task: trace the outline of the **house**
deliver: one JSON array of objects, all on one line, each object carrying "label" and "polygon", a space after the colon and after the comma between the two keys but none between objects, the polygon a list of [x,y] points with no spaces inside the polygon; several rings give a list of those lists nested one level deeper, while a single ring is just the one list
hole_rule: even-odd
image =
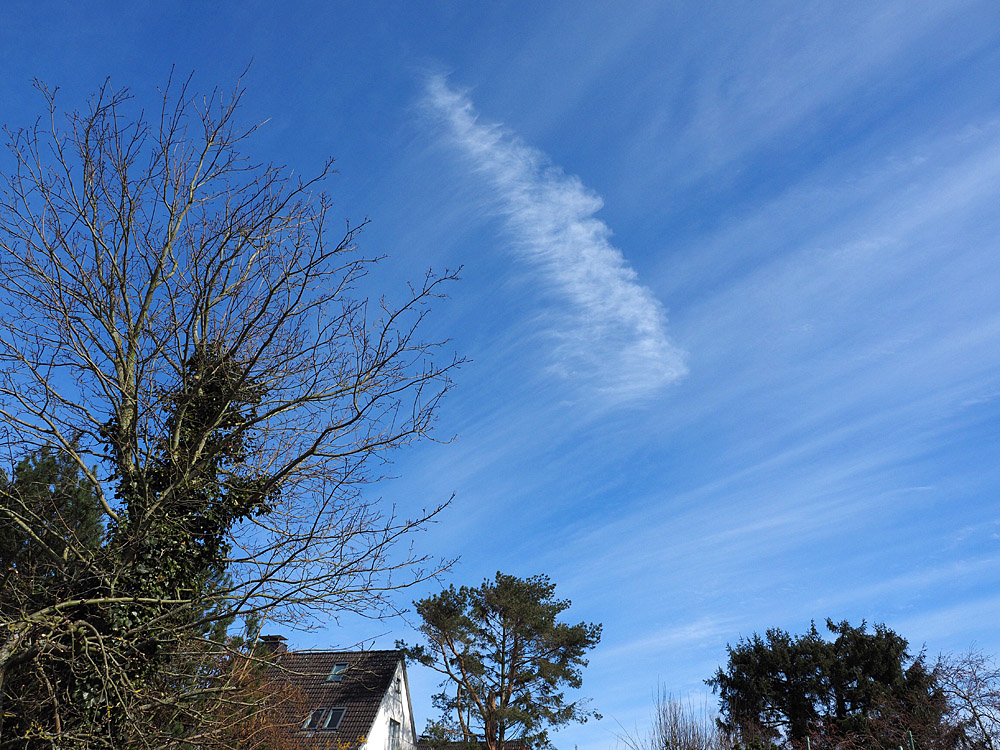
[{"label": "house", "polygon": [[287,651],[278,636],[265,636],[261,640],[275,655],[270,677],[277,683],[284,684],[296,699],[288,703],[303,715],[299,724],[299,717],[289,717],[292,734],[301,748],[350,748],[354,750],[416,750],[416,736],[403,653],[397,650],[349,651]]}]

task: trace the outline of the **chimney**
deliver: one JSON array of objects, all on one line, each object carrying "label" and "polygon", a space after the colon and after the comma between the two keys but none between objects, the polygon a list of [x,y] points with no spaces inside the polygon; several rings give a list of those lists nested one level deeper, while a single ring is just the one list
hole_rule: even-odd
[{"label": "chimney", "polygon": [[266,635],[260,636],[260,640],[268,654],[281,654],[287,652],[287,647],[284,642],[287,640],[284,636],[278,635]]}]

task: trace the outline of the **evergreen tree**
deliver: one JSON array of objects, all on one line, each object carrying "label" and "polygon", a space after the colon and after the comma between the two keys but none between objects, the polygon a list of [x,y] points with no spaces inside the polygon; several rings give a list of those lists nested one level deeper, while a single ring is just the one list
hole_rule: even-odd
[{"label": "evergreen tree", "polygon": [[406,648],[409,655],[443,675],[442,690],[433,700],[442,711],[442,719],[429,728],[436,738],[469,743],[484,742],[487,750],[500,750],[509,741],[525,747],[549,747],[548,729],[597,715],[582,701],[567,701],[562,688],[579,688],[582,683],[582,668],[588,665],[584,655],[600,641],[601,625],[582,623],[569,625],[556,620],[572,603],[555,598],[555,586],[544,574],[523,579],[497,572],[495,580],[486,579],[480,587],[451,588],[415,603],[426,645]]},{"label": "evergreen tree", "polygon": [[[277,494],[274,479],[245,471],[246,445],[254,434],[237,430],[251,415],[263,392],[245,381],[217,347],[203,346],[187,361],[177,388],[163,398],[165,432],[147,465],[126,467],[112,442],[106,459],[118,479],[117,496],[121,518],[104,529],[96,494],[66,453],[47,447],[21,461],[5,488],[0,510],[6,617],[25,626],[45,622],[49,627],[24,627],[18,643],[22,658],[6,667],[3,702],[11,718],[2,726],[7,736],[25,738],[22,747],[47,746],[52,725],[65,740],[89,746],[121,747],[131,731],[119,717],[130,714],[134,695],[188,693],[211,682],[220,660],[199,661],[197,643],[223,641],[234,617],[226,614],[228,536],[233,524],[253,514],[263,514]],[[182,734],[185,718],[171,710],[162,722]],[[197,716],[204,702],[193,699],[191,716]],[[25,640],[35,640],[35,646],[27,650]]]},{"label": "evergreen tree", "polygon": [[[54,446],[44,445],[21,459],[15,466],[12,478],[0,471],[0,570],[3,576],[0,588],[0,600],[16,591],[21,595],[51,596],[53,588],[73,572],[84,566],[92,550],[98,547],[104,531],[99,503],[92,487],[83,477],[78,466],[67,453]],[[34,583],[30,592],[17,584],[21,580],[30,580]]]},{"label": "evergreen tree", "polygon": [[[0,629],[23,618],[24,612],[43,613],[69,599],[84,599],[99,590],[100,568],[95,563],[105,532],[97,496],[69,454],[54,446],[43,446],[19,460],[10,477],[0,473],[0,624]],[[50,693],[68,690],[67,679],[75,659],[74,638],[49,634],[50,643],[33,644],[33,632],[21,631],[15,658],[9,658],[0,672],[0,738],[28,737],[52,715]],[[39,654],[46,648],[57,654],[57,662],[46,662],[48,669],[43,668]],[[46,675],[47,683],[37,679],[40,670]]]},{"label": "evergreen tree", "polygon": [[813,747],[857,747],[894,749],[908,744],[911,731],[919,748],[950,748],[955,740],[945,724],[946,702],[922,656],[912,657],[907,651],[907,640],[880,624],[869,631],[864,621],[859,627],[827,620],[827,629],[836,638],[825,640],[814,623],[806,634],[795,637],[778,628],[768,630],[763,638],[757,634],[728,648],[728,665],[707,682],[719,694],[723,728],[744,747],[805,747],[807,737]]}]

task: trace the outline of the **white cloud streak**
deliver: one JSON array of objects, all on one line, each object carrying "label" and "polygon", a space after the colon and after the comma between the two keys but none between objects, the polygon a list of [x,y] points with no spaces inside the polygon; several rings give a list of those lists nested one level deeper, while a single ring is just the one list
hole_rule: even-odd
[{"label": "white cloud streak", "polygon": [[425,103],[445,125],[450,142],[459,149],[494,192],[497,210],[515,241],[519,256],[537,269],[548,287],[566,302],[547,329],[554,341],[552,369],[565,377],[591,385],[615,401],[645,397],[686,374],[685,354],[667,338],[664,307],[647,287],[642,286],[620,250],[611,244],[609,227],[593,215],[603,206],[601,198],[583,185],[579,179],[554,166],[542,152],[526,145],[501,126],[481,122],[468,96],[450,87],[442,75],[429,79]]}]

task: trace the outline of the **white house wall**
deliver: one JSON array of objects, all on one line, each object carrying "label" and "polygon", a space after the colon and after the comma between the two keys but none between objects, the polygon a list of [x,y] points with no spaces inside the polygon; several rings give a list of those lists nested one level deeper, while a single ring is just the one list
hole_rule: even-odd
[{"label": "white house wall", "polygon": [[[382,700],[377,714],[367,737],[367,742],[359,750],[389,750],[389,723],[391,718],[401,723],[400,750],[415,750],[417,736],[415,730],[405,666],[402,660],[397,665],[396,672],[385,695]],[[398,679],[401,690],[397,693],[395,688]]]}]

